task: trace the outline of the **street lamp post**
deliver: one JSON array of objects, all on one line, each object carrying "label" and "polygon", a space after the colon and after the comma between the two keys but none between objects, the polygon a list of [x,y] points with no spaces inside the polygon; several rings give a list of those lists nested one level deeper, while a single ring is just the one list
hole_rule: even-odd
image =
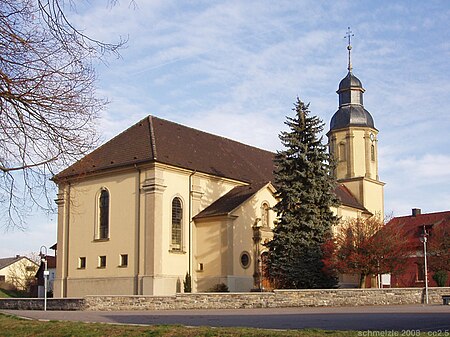
[{"label": "street lamp post", "polygon": [[260,228],[258,224],[259,219],[257,219],[252,227],[253,232],[254,252],[254,275],[253,273],[254,281],[254,291],[260,291],[262,290],[261,283],[261,276],[260,253],[260,249],[261,235]]},{"label": "street lamp post", "polygon": [[[45,246],[41,246],[40,251],[41,262],[45,263],[44,264],[44,273],[43,271],[44,279],[44,311],[48,310],[47,309],[47,289],[49,272],[47,266],[47,247]],[[45,250],[45,254],[44,252]]]},{"label": "street lamp post", "polygon": [[420,237],[420,241],[423,243],[424,255],[424,268],[425,288],[425,299],[427,305],[429,303],[428,288],[428,281],[427,262],[427,238],[428,234],[426,231],[425,225],[423,229],[423,233]]}]

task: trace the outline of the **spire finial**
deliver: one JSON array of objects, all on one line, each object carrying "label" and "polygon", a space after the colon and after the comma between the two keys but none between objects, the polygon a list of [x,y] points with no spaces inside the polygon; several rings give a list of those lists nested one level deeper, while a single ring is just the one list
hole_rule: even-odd
[{"label": "spire finial", "polygon": [[351,37],[355,36],[354,35],[352,31],[351,32],[350,27],[348,27],[348,29],[344,38],[347,38],[348,40],[348,47],[347,45],[348,53],[348,69],[350,73],[352,71],[351,54],[351,48],[352,50],[351,41]]}]

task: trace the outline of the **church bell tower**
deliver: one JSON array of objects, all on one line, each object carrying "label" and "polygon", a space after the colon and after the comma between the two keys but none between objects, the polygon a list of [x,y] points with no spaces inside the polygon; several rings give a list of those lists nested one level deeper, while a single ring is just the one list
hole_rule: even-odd
[{"label": "church bell tower", "polygon": [[363,106],[363,95],[365,91],[360,80],[352,73],[351,52],[351,32],[350,29],[347,33],[348,43],[348,74],[341,80],[337,93],[339,97],[339,107],[331,119],[329,132],[327,134],[329,142],[329,150],[336,162],[335,176],[338,182],[344,184],[367,210],[383,219],[384,215],[384,202],[383,189],[384,183],[379,180],[378,169],[378,131],[375,127],[373,117]]}]

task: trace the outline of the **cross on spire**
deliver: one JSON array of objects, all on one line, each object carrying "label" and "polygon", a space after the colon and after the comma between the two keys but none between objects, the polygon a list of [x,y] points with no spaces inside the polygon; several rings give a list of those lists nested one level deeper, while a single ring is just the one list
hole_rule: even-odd
[{"label": "cross on spire", "polygon": [[351,48],[352,50],[351,41],[351,37],[355,36],[354,35],[352,31],[351,32],[350,27],[348,27],[348,29],[344,38],[347,38],[348,40],[348,47],[347,45],[348,53],[348,69],[350,73],[352,71],[351,56]]}]

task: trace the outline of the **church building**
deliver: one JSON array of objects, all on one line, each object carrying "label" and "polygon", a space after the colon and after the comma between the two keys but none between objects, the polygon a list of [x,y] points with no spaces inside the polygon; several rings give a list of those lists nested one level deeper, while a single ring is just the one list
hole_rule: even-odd
[{"label": "church building", "polygon": [[[75,297],[87,295],[170,295],[182,291],[186,273],[192,277],[192,292],[205,292],[222,283],[232,292],[259,290],[266,284],[261,276],[266,250],[264,243],[272,238],[272,230],[276,224],[276,215],[272,209],[277,202],[273,181],[274,153],[201,131],[153,116],[149,115],[54,177],[59,189],[58,196],[57,274],[54,284],[54,297]],[[377,130],[372,117],[363,105],[364,90],[360,81],[353,73],[349,62],[349,74],[339,83],[339,108],[332,118],[328,134],[330,150],[337,160],[336,176],[339,183],[335,191],[342,205],[332,211],[342,218],[383,215],[383,183],[379,181],[378,170]],[[343,286],[354,281],[342,277],[341,282]]]}]

